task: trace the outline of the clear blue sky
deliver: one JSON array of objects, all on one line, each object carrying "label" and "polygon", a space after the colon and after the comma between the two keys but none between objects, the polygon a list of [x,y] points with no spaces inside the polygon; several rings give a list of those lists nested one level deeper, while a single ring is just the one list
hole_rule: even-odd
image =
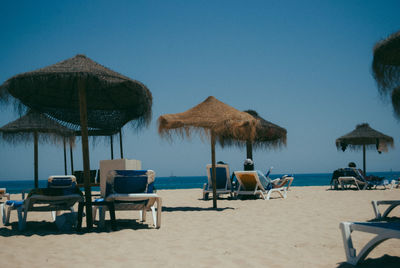
[{"label": "clear blue sky", "polygon": [[[192,107],[211,95],[240,110],[255,109],[262,117],[287,129],[287,147],[276,151],[255,151],[254,156],[256,168],[264,170],[273,165],[275,173],[297,173],[330,172],[353,161],[362,167],[362,152],[337,152],[334,139],[353,130],[357,124],[367,122],[374,128],[394,138],[396,148],[380,155],[375,151],[367,152],[367,171],[379,171],[400,170],[400,124],[394,117],[390,102],[380,97],[374,80],[371,74],[372,48],[377,41],[400,29],[399,1],[208,1],[0,1],[0,83],[17,74],[47,66],[79,54],[84,54],[101,64],[147,85],[153,95],[153,118],[149,127],[137,133],[128,127],[124,128],[124,157],[142,160],[143,169],[155,169],[158,176],[206,175],[205,165],[210,162],[210,144],[194,135],[190,140],[173,139],[173,144],[159,137],[157,131],[157,119],[161,114],[182,112]],[[33,144],[11,145],[0,141],[0,179],[33,178]],[[39,145],[39,175],[42,180],[50,175],[63,173],[63,157],[62,146]],[[245,156],[245,149],[217,147],[217,160],[228,162],[233,170],[241,169]],[[99,168],[99,160],[110,158],[110,148],[105,142],[90,145],[91,168]],[[18,118],[12,107],[3,105],[0,109],[0,126]],[[76,170],[82,168],[81,147],[79,142],[74,152]],[[115,145],[115,154],[119,155],[119,148]]]}]

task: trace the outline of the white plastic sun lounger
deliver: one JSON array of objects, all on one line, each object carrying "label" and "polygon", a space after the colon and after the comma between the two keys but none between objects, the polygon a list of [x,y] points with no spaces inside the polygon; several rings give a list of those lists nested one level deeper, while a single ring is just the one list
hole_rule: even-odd
[{"label": "white plastic sun lounger", "polygon": [[287,186],[282,187],[278,188],[273,188],[269,190],[266,190],[261,183],[258,175],[256,171],[234,171],[235,175],[239,183],[239,187],[235,193],[235,195],[252,195],[261,196],[265,200],[269,200],[272,193],[276,192],[283,198],[287,198]]},{"label": "white plastic sun lounger", "polygon": [[5,221],[5,215],[6,215],[5,211],[4,202],[2,200],[3,198],[7,198],[5,199],[10,200],[10,194],[6,193],[6,188],[0,188],[0,214],[3,224]]},{"label": "white plastic sun lounger", "polygon": [[146,211],[152,211],[154,227],[159,229],[161,225],[162,198],[152,191],[155,178],[155,172],[152,170],[114,170],[109,172],[106,183],[105,196],[93,202],[93,219],[96,219],[97,209],[99,209],[99,226],[100,228],[104,227],[105,221],[105,211],[109,208],[106,206],[97,206],[95,202],[105,201],[114,203],[115,211],[126,210],[139,210],[139,221],[146,221]]},{"label": "white plastic sun lounger", "polygon": [[[395,207],[400,206],[400,200],[382,200],[378,201],[375,200],[371,201],[375,215],[376,219],[382,219],[387,217],[388,215]],[[378,207],[380,205],[389,205],[383,213],[381,213]]]},{"label": "white plastic sun lounger", "polygon": [[[83,201],[83,196],[77,193],[76,192],[76,180],[74,176],[51,176],[48,180],[48,188],[40,189],[34,189],[25,200],[23,193],[23,200],[10,200],[6,202],[7,208],[7,212],[4,221],[5,225],[9,224],[11,210],[17,210],[18,214],[18,222],[19,230],[21,231],[25,229],[28,212],[33,211],[47,211],[52,212],[52,217],[54,221],[59,214],[59,211],[66,210],[73,212],[74,203]],[[60,189],[60,193],[56,195],[49,195],[45,194],[46,190],[54,191],[54,189]]]},{"label": "white plastic sun lounger", "polygon": [[[348,264],[356,265],[361,263],[372,250],[381,243],[388,239],[395,238],[400,239],[400,222],[341,222],[340,225],[346,256]],[[356,250],[353,245],[351,234],[353,231],[368,232],[366,233],[376,234],[376,236],[366,244],[358,254]]]},{"label": "white plastic sun lounger", "polygon": [[[229,166],[226,164],[216,164],[216,193],[218,197],[221,194],[230,194],[231,197],[232,195],[232,188],[231,184]],[[213,192],[212,181],[212,175],[211,177],[212,170],[212,166],[213,165],[209,164],[206,166],[208,182],[203,185],[203,200],[207,200],[210,193],[212,194]]]}]

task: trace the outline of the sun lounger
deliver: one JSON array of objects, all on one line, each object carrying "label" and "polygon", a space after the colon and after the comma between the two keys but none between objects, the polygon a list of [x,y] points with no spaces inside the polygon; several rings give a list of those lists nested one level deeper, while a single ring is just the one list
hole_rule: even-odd
[{"label": "sun lounger", "polygon": [[286,198],[287,194],[287,186],[276,188],[272,188],[272,184],[270,189],[265,189],[261,182],[257,171],[235,171],[234,173],[238,181],[239,185],[238,189],[235,193],[236,196],[241,195],[246,195],[261,196],[265,200],[269,200],[272,193],[275,192],[279,194],[282,198]]},{"label": "sun lounger", "polygon": [[[216,191],[217,197],[222,194],[230,194],[231,197],[232,195],[232,187],[230,177],[229,166],[226,164],[216,164]],[[205,183],[203,187],[203,200],[207,200],[210,193],[213,193],[212,180],[212,175],[211,177],[212,170],[212,166],[213,165],[209,164],[206,167],[207,171],[208,183]]]},{"label": "sun lounger", "polygon": [[[388,239],[395,238],[400,239],[400,222],[341,222],[340,225],[346,256],[348,264],[356,265],[361,263],[372,250],[381,243]],[[353,245],[351,234],[353,231],[357,231],[369,233],[377,235],[366,244],[358,254],[356,250]]]},{"label": "sun lounger", "polygon": [[[152,211],[153,218],[153,222],[156,228],[160,228],[161,222],[162,199],[155,193],[153,193],[153,185],[155,177],[155,172],[151,170],[115,170],[108,173],[106,183],[105,196],[94,201],[93,206],[93,217],[95,220],[97,208],[99,211],[99,227],[104,227],[105,212],[109,207],[102,205],[96,205],[96,202],[113,202],[115,210],[140,210],[140,221],[146,221],[146,211]],[[155,206],[156,203],[157,209]]]},{"label": "sun lounger", "polygon": [[[382,200],[378,201],[374,200],[370,203],[372,203],[373,208],[376,218],[377,219],[381,219],[386,218],[391,211],[395,208],[399,206],[400,206],[400,200]],[[381,213],[378,207],[380,205],[389,205],[383,213]]]},{"label": "sun lounger", "polygon": [[53,220],[58,216],[60,211],[67,210],[73,212],[73,205],[78,202],[83,202],[83,195],[76,186],[76,180],[74,176],[51,176],[48,180],[48,188],[37,188],[30,191],[27,198],[25,199],[23,194],[23,200],[10,200],[6,202],[7,210],[5,220],[5,224],[9,224],[11,210],[18,210],[18,220],[19,230],[25,230],[28,212],[33,211],[47,211],[52,212]]},{"label": "sun lounger", "polygon": [[352,187],[350,186],[354,186],[359,190],[365,190],[368,186],[369,184],[366,182],[360,180],[355,177],[351,176],[343,176],[345,177],[340,177],[338,178],[338,182],[342,189],[349,189]]},{"label": "sun lounger", "polygon": [[0,213],[3,224],[5,221],[5,210],[3,198],[7,198],[5,199],[10,200],[10,193],[9,195],[6,191],[6,188],[0,188]]},{"label": "sun lounger", "polygon": [[338,181],[342,188],[343,189],[347,189],[354,185],[356,186],[358,190],[364,190],[368,188],[373,188],[377,189],[378,186],[382,186],[385,189],[389,188],[392,189],[394,185],[394,182],[390,183],[387,179],[376,177],[369,178],[368,181],[364,176],[360,170],[353,168],[349,171],[354,173],[353,174],[349,176],[342,176],[338,178]]}]

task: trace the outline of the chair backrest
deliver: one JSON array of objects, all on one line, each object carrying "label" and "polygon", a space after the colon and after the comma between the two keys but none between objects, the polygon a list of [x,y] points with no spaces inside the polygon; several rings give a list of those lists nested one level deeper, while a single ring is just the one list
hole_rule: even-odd
[{"label": "chair backrest", "polygon": [[4,195],[5,197],[6,192],[6,188],[0,188],[0,200]]},{"label": "chair backrest", "polygon": [[75,188],[76,186],[76,177],[72,175],[53,175],[55,176],[51,176],[48,178],[47,187],[50,188],[63,188],[61,189]]},{"label": "chair backrest", "polygon": [[[78,184],[83,184],[84,182],[84,172],[82,171],[74,171],[73,174],[76,178]],[[97,176],[98,170],[90,170],[90,183],[96,183],[96,178]],[[97,181],[98,183],[99,181],[99,180]]]},{"label": "chair backrest", "polygon": [[[229,166],[226,164],[216,164],[216,189],[230,189],[231,187],[230,175]],[[212,166],[211,164],[207,164],[206,168],[207,170],[207,174],[209,187],[212,187],[212,175],[211,177],[212,171]]]},{"label": "chair backrest", "polygon": [[240,184],[240,188],[245,191],[253,191],[258,188],[263,188],[259,180],[259,178],[257,172],[258,171],[237,171],[236,170],[235,175],[237,179]]},{"label": "chair backrest", "polygon": [[71,194],[76,193],[77,184],[76,179],[76,177],[72,175],[56,175],[48,177],[48,181],[47,184],[47,188],[52,189],[61,189],[63,194]]},{"label": "chair backrest", "polygon": [[152,170],[113,170],[108,173],[106,183],[106,187],[105,196],[112,194],[121,194],[144,193],[153,193],[153,186],[155,178],[155,172]]}]

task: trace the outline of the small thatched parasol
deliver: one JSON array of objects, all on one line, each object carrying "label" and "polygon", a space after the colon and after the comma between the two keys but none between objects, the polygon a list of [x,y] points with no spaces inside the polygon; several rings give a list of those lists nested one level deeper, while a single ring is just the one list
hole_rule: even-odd
[{"label": "small thatched parasol", "polygon": [[251,115],[259,121],[259,124],[257,124],[256,133],[253,143],[252,141],[246,141],[246,146],[247,158],[252,159],[253,161],[253,156],[252,152],[253,148],[279,148],[283,146],[286,146],[287,130],[277,125],[270,122],[259,116],[257,112],[253,110],[246,110],[245,112]]},{"label": "small thatched parasol", "polygon": [[345,151],[347,147],[354,150],[363,149],[363,171],[366,176],[366,158],[365,160],[366,152],[366,148],[375,149],[379,152],[387,152],[389,146],[393,147],[393,138],[384,134],[373,129],[372,129],[367,123],[356,125],[356,129],[349,133],[336,139],[336,145],[338,149]]},{"label": "small thatched parasol", "polygon": [[66,138],[73,146],[75,137],[73,131],[61,125],[43,114],[30,110],[27,114],[14,121],[7,124],[0,128],[0,132],[3,139],[8,142],[12,143],[29,142],[34,141],[34,182],[35,188],[38,188],[38,142],[50,142],[55,143],[60,142],[64,142],[64,158],[65,172],[66,170],[66,163],[65,144]]},{"label": "small thatched parasol", "polygon": [[162,136],[168,135],[172,132],[181,136],[189,136],[194,132],[198,132],[210,138],[211,143],[212,165],[213,199],[213,207],[217,208],[216,196],[215,152],[215,144],[217,140],[222,147],[226,144],[230,144],[236,140],[244,141],[249,140],[254,140],[256,130],[257,120],[249,114],[240,111],[218,100],[214,97],[210,96],[206,100],[194,107],[182,113],[172,114],[167,114],[160,116],[158,120],[159,128],[159,134]]},{"label": "small thatched parasol", "polygon": [[82,144],[87,222],[88,229],[92,228],[90,174],[88,142],[88,127],[110,130],[119,130],[127,123],[135,119],[131,124],[137,128],[149,124],[151,117],[152,95],[145,85],[115,72],[97,63],[83,55],[79,55],[47,67],[30,72],[17,75],[7,80],[0,88],[0,98],[6,102],[11,100],[10,95],[19,100],[17,106],[22,107],[21,103],[29,107],[50,115],[55,118],[67,122],[72,127],[78,130],[80,125],[82,135]]}]

